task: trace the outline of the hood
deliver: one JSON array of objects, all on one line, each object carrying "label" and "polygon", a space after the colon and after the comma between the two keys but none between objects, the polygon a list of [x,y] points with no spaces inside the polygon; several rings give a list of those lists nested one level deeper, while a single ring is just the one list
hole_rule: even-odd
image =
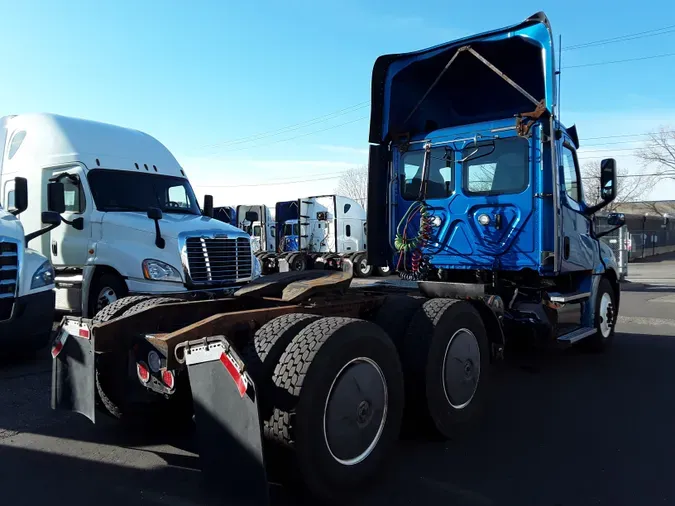
[{"label": "hood", "polygon": [[22,242],[24,241],[24,231],[21,222],[14,216],[1,208],[0,209],[0,236],[8,237],[17,241]]},{"label": "hood", "polygon": [[[552,114],[556,100],[554,46],[550,24],[544,12],[539,12],[519,24],[449,42],[441,45],[415,52],[385,55],[378,58],[374,65],[372,81],[371,117],[369,141],[375,144],[386,143],[402,135],[413,135],[443,128],[506,118],[535,110],[537,103],[547,113]],[[495,69],[507,76],[521,91],[505,80]]]},{"label": "hood", "polygon": [[[185,232],[195,233],[211,231],[219,231],[231,237],[250,237],[245,233],[236,227],[215,219],[200,215],[165,213],[159,223],[162,236],[178,238],[179,234]],[[145,213],[137,212],[107,212],[103,219],[104,223],[123,228],[129,228],[155,235],[155,226],[153,220],[149,219]]]}]

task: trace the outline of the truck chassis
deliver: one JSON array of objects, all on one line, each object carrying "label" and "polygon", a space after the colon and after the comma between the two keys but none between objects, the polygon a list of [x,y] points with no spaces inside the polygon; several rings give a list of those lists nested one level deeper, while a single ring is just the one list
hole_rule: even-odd
[{"label": "truck chassis", "polygon": [[[497,296],[427,299],[395,287],[348,289],[353,276],[351,261],[342,261],[342,272],[319,269],[301,272],[282,272],[259,279],[227,298],[192,302],[146,299],[127,305],[126,315],[103,321],[65,316],[53,345],[52,408],[77,411],[95,422],[101,396],[137,398],[138,389],[153,398],[143,416],[152,412],[175,418],[194,416],[204,474],[217,473],[219,486],[242,492],[242,504],[264,504],[268,500],[266,460],[270,452],[293,450],[291,459],[310,491],[323,500],[346,499],[355,486],[365,484],[380,467],[400,432],[405,406],[406,418],[448,437],[473,420],[486,396],[489,363],[501,354],[505,345],[500,322],[502,305]],[[189,393],[190,404],[175,404],[172,412],[161,411],[178,393]],[[100,364],[116,356],[116,368],[102,369]],[[133,412],[121,401],[118,416]],[[116,377],[100,378],[103,373]]]}]

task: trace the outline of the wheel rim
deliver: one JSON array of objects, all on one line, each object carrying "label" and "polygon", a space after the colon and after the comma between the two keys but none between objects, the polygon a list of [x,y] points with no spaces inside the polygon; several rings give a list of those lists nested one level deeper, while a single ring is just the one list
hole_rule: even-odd
[{"label": "wheel rim", "polygon": [[461,409],[470,404],[478,387],[480,376],[480,360],[481,356],[478,341],[473,333],[465,327],[456,331],[450,339],[446,348],[443,363],[443,385],[446,398],[449,404],[456,409]]},{"label": "wheel rim", "polygon": [[103,287],[99,292],[97,300],[96,308],[97,312],[116,301],[118,299],[117,295],[113,289],[109,287]]},{"label": "wheel rim", "polygon": [[380,270],[382,273],[387,274],[390,272],[390,267],[388,266],[384,266],[386,267],[381,267]]},{"label": "wheel rim", "polygon": [[388,391],[384,374],[378,365],[370,358],[360,357],[352,360],[345,365],[336,376],[332,383],[325,403],[323,420],[324,438],[331,456],[339,463],[348,466],[355,465],[365,460],[377,446],[386,422],[388,409]]},{"label": "wheel rim", "polygon": [[359,263],[359,267],[361,271],[364,274],[368,274],[366,273],[370,272],[371,266],[368,264],[366,259],[362,259]]},{"label": "wheel rim", "polygon": [[611,297],[609,293],[605,292],[601,297],[599,314],[600,320],[600,330],[604,339],[608,338],[611,332],[614,322],[614,311]]}]

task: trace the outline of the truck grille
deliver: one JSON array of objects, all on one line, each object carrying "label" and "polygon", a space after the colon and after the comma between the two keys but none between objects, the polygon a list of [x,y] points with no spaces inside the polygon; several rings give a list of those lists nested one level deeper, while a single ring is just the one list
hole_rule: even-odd
[{"label": "truck grille", "polygon": [[234,238],[213,238],[191,237],[186,239],[187,258],[190,277],[194,284],[211,284],[218,285],[247,280],[252,276],[252,262],[250,240],[244,237]]},{"label": "truck grille", "polygon": [[17,243],[4,241],[0,237],[0,321],[9,319],[11,316],[17,289],[18,267],[18,247]]}]

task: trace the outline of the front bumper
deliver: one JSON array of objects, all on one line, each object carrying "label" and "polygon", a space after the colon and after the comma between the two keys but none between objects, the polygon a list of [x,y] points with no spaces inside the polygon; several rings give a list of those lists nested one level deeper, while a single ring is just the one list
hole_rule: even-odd
[{"label": "front bumper", "polygon": [[198,288],[188,289],[183,285],[176,283],[172,283],[148,281],[143,280],[127,279],[126,281],[129,292],[129,295],[143,295],[164,296],[177,298],[185,300],[199,300],[218,297],[229,296],[247,283],[230,286],[214,288]]},{"label": "front bumper", "polygon": [[16,298],[12,316],[9,320],[0,321],[0,342],[20,345],[30,340],[32,345],[35,340],[43,338],[46,345],[52,329],[55,311],[55,293],[53,289],[40,292]]}]

